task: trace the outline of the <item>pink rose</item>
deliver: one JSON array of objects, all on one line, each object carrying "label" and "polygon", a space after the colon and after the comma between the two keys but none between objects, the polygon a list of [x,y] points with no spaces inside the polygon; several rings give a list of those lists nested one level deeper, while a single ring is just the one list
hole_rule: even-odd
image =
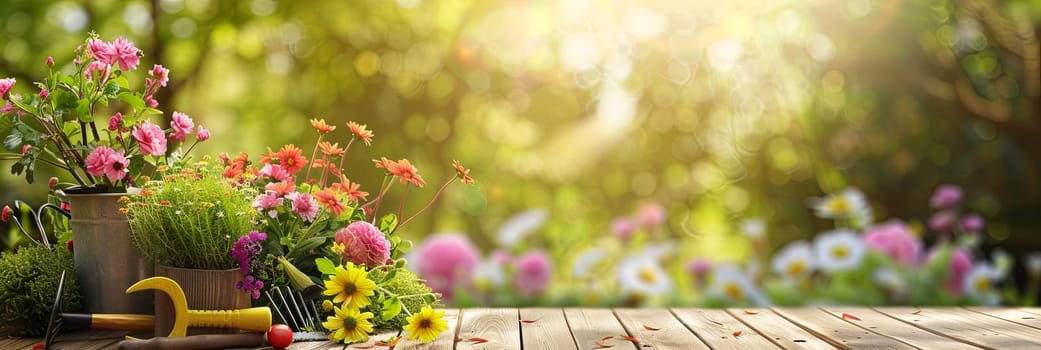
[{"label": "pink rose", "polygon": [[175,141],[182,142],[186,139],[186,135],[193,132],[195,126],[193,120],[188,116],[186,114],[174,111],[172,117],[171,126],[174,131],[169,138]]},{"label": "pink rose", "polygon": [[865,231],[864,238],[865,243],[871,248],[886,254],[898,262],[910,266],[916,265],[922,250],[922,243],[918,240],[907,226],[898,220],[894,220],[870,228]]},{"label": "pink rose", "polygon": [[390,258],[390,244],[383,233],[377,228],[368,222],[362,221],[357,221],[336,232],[334,238],[336,242],[344,245],[343,259],[354,263],[371,267],[382,265],[388,262]]},{"label": "pink rose", "polygon": [[125,157],[122,151],[118,152],[106,146],[101,146],[94,149],[88,156],[85,161],[87,168],[87,173],[93,176],[106,176],[112,181],[119,181],[126,177],[129,159]]},{"label": "pink rose", "polygon": [[164,155],[167,149],[167,141],[163,132],[157,125],[152,124],[147,121],[145,121],[133,128],[132,136],[139,144],[141,153],[147,155],[160,156]]}]

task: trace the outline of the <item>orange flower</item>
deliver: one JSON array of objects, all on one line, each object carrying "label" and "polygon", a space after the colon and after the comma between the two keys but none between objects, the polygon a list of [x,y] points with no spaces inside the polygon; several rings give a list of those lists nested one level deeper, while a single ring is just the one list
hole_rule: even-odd
[{"label": "orange flower", "polygon": [[327,210],[331,211],[335,216],[339,216],[345,209],[338,196],[337,192],[331,189],[324,189],[317,192],[312,196]]},{"label": "orange flower", "polygon": [[425,182],[418,173],[418,169],[414,166],[406,159],[402,159],[396,162],[386,162],[386,170],[392,175],[398,177],[402,184],[411,183],[418,187],[425,187]]},{"label": "orange flower", "polygon": [[290,144],[291,145],[286,145],[278,152],[274,154],[274,157],[278,159],[281,166],[289,172],[294,174],[306,166],[308,161],[302,154],[302,150]]},{"label": "orange flower", "polygon": [[323,154],[330,156],[341,156],[344,154],[344,150],[338,147],[338,142],[336,145],[326,141],[318,143],[319,148]]},{"label": "orange flower", "polygon": [[293,192],[295,189],[295,184],[291,181],[282,181],[280,182],[276,182],[268,183],[265,187],[265,191],[273,191],[279,196],[284,196],[289,193]]},{"label": "orange flower", "polygon": [[367,125],[363,125],[356,123],[352,121],[348,121],[347,124],[348,127],[353,134],[364,141],[366,145],[371,145],[371,141],[374,135],[371,130],[367,130]]},{"label": "orange flower", "polygon": [[373,160],[377,169],[387,169],[389,170],[393,165],[394,167],[395,162],[386,158],[387,157],[383,157],[382,156],[380,160]]},{"label": "orange flower", "polygon": [[358,200],[367,200],[368,192],[360,191],[360,184],[349,181],[345,176],[341,176],[341,182],[332,184],[331,188],[339,192],[347,194],[349,201],[354,202]]},{"label": "orange flower", "polygon": [[316,119],[311,119],[310,122],[311,124],[319,133],[324,134],[328,133],[336,129],[336,126],[328,125],[323,118],[322,120]]},{"label": "orange flower", "polygon": [[471,171],[468,169],[464,168],[458,160],[453,160],[453,166],[457,172],[457,174],[461,179],[462,182],[466,184],[473,184],[474,180],[467,174]]},{"label": "orange flower", "polygon": [[326,159],[316,158],[318,159],[314,159],[311,163],[311,169],[319,169],[327,167],[328,163],[324,160]]}]

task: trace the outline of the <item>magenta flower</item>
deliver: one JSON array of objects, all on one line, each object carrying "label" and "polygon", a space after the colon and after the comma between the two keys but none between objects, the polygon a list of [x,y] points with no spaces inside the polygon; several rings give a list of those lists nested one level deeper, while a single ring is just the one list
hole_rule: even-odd
[{"label": "magenta flower", "polygon": [[985,225],[985,221],[983,217],[979,214],[975,213],[971,213],[962,218],[961,223],[962,229],[966,232],[978,232],[982,230]]},{"label": "magenta flower", "polygon": [[8,206],[5,205],[2,210],[2,214],[0,214],[0,221],[4,222],[5,223],[9,222],[9,221],[12,216],[12,209]]},{"label": "magenta flower", "polygon": [[319,203],[310,195],[306,193],[293,192],[286,195],[286,198],[291,202],[291,210],[293,214],[297,215],[306,222],[313,222],[317,216],[320,210]]},{"label": "magenta flower", "polygon": [[706,284],[709,273],[712,271],[713,266],[712,261],[706,258],[700,258],[688,263],[686,267],[688,273],[692,275],[697,286],[702,286]]},{"label": "magenta flower", "polygon": [[256,197],[252,205],[257,211],[263,212],[264,210],[271,209],[267,213],[271,218],[275,218],[277,215],[277,209],[272,209],[283,205],[284,199],[278,195],[275,191],[266,191],[265,193]]},{"label": "magenta flower", "polygon": [[172,116],[171,127],[174,131],[169,138],[175,141],[182,142],[186,139],[187,134],[192,133],[195,126],[193,121],[190,117],[183,113],[174,111]]},{"label": "magenta flower", "polygon": [[156,64],[153,69],[148,72],[148,75],[153,78],[145,79],[149,86],[154,86],[151,84],[156,84],[162,87],[166,87],[169,80],[169,69],[166,68],[160,65]]},{"label": "magenta flower", "polygon": [[960,295],[963,291],[964,287],[964,280],[969,271],[972,269],[973,264],[972,259],[968,251],[964,249],[957,249],[952,253],[950,263],[950,270],[951,274],[947,282],[947,286],[950,291],[956,295]]},{"label": "magenta flower", "polygon": [[205,141],[209,139],[211,135],[209,130],[204,128],[200,125],[197,128],[196,136],[198,141],[201,142]]},{"label": "magenta flower", "polygon": [[122,125],[123,118],[122,113],[118,112],[111,116],[108,122],[108,130],[113,131],[118,131]]},{"label": "magenta flower", "polygon": [[121,70],[126,71],[136,69],[139,63],[139,50],[135,47],[133,43],[123,38],[117,38],[109,45],[111,52],[111,57],[112,62],[107,62],[110,64],[119,64]]},{"label": "magenta flower", "polygon": [[928,221],[928,225],[931,230],[942,233],[951,233],[957,220],[956,215],[952,210],[945,210],[936,213],[931,216]]},{"label": "magenta flower", "polygon": [[937,187],[934,193],[930,199],[930,205],[934,208],[950,208],[958,205],[961,201],[963,197],[962,189],[955,185],[945,184]]},{"label": "magenta flower", "polygon": [[45,63],[48,67],[52,67],[54,64],[55,63],[53,58],[52,56],[48,56],[45,61]]},{"label": "magenta flower", "polygon": [[620,238],[625,239],[629,238],[636,229],[636,224],[631,220],[627,218],[616,218],[611,224],[611,230],[616,236]]},{"label": "magenta flower", "polygon": [[1,108],[0,109],[0,114],[5,114],[10,113],[16,111],[16,107],[14,105],[11,101],[6,101],[5,105]]},{"label": "magenta flower", "polygon": [[292,175],[280,165],[265,164],[258,173],[258,176],[270,178],[277,182],[292,180]]},{"label": "magenta flower", "polygon": [[385,235],[377,228],[368,222],[362,221],[357,221],[336,232],[334,238],[336,242],[344,245],[343,259],[354,263],[371,267],[382,265],[388,262],[390,258],[390,244],[387,240]]},{"label": "magenta flower", "polygon": [[465,288],[471,286],[474,273],[479,262],[479,258],[477,250],[467,237],[460,234],[437,234],[427,238],[417,250],[415,260],[409,265],[421,277],[427,280],[428,284],[434,291],[442,294],[446,300],[451,300],[455,288]]},{"label": "magenta flower", "polygon": [[666,218],[666,209],[657,203],[648,203],[641,207],[637,215],[637,220],[638,224],[644,227],[655,227],[664,223]]},{"label": "magenta flower", "polygon": [[12,88],[16,82],[16,78],[6,78],[4,79],[0,79],[0,98],[6,98]]},{"label": "magenta flower", "polygon": [[871,248],[886,254],[893,258],[896,261],[905,265],[912,266],[916,265],[922,250],[922,244],[905,224],[898,220],[893,220],[870,228],[865,231],[864,238],[865,243]]},{"label": "magenta flower", "polygon": [[147,155],[160,156],[164,155],[167,149],[167,140],[161,128],[147,121],[145,121],[134,127],[132,132],[132,136],[139,144],[141,153]]},{"label": "magenta flower", "polygon": [[24,144],[21,149],[21,154],[25,155],[24,154],[28,153],[29,149],[30,151],[32,147],[30,144]]},{"label": "magenta flower", "polygon": [[513,283],[515,288],[519,294],[525,297],[529,297],[543,292],[548,285],[552,274],[552,266],[547,256],[542,251],[534,251],[520,257],[517,261],[515,267],[516,272],[513,279]]},{"label": "magenta flower", "polygon": [[99,61],[95,61],[90,63],[84,71],[84,76],[88,79],[92,79],[93,75],[93,72],[98,72],[98,79],[104,80],[108,78],[111,74],[112,69],[112,65]]},{"label": "magenta flower", "polygon": [[85,161],[87,166],[87,173],[93,176],[106,176],[112,181],[118,181],[126,177],[129,159],[125,157],[122,151],[118,152],[106,146],[101,146],[94,149],[88,156]]},{"label": "magenta flower", "polygon": [[41,90],[39,93],[39,97],[42,99],[46,99],[48,95],[49,97],[49,93],[48,89],[44,88],[41,88]]},{"label": "magenta flower", "polygon": [[105,42],[99,39],[93,38],[88,41],[88,49],[90,54],[97,60],[110,65],[115,63],[114,51],[112,45]]}]

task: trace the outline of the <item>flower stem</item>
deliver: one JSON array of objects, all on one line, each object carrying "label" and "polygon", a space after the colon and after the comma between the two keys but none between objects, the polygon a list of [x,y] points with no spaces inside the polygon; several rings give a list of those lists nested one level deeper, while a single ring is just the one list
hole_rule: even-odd
[{"label": "flower stem", "polygon": [[[311,161],[313,162],[317,154],[318,148],[318,144],[321,143],[324,135],[320,133],[318,138],[316,142],[315,143],[312,154]],[[309,165],[307,172],[305,174],[305,182],[309,182],[310,178],[311,168]]]},{"label": "flower stem", "polygon": [[399,204],[399,210],[397,216],[400,220],[403,214],[403,210],[405,202],[410,187],[407,183],[406,186],[400,201]]},{"label": "flower stem", "polygon": [[398,227],[399,228],[411,221],[419,215],[425,211],[433,204],[446,188],[458,178],[457,174],[439,188],[439,189],[427,204],[421,209],[404,221],[399,224]]}]

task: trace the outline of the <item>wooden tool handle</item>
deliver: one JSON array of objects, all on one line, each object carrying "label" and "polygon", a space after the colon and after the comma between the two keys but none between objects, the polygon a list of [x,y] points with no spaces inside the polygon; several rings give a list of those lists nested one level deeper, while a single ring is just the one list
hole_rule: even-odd
[{"label": "wooden tool handle", "polygon": [[265,345],[265,337],[263,333],[243,333],[239,334],[221,334],[199,335],[172,338],[166,337],[156,337],[146,340],[124,340],[119,342],[118,348],[122,350],[197,350],[220,349],[232,347],[259,347]]},{"label": "wooden tool handle", "polygon": [[61,315],[63,327],[67,329],[117,330],[140,331],[152,331],[154,328],[154,316],[149,315],[131,314],[85,314],[63,313]]}]

